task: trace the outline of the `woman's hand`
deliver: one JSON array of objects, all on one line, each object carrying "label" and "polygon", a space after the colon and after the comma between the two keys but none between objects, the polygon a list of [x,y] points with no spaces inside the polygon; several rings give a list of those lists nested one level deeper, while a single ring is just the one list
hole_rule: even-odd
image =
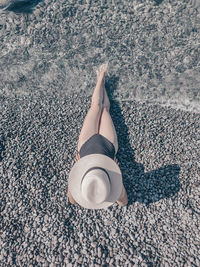
[{"label": "woman's hand", "polygon": [[72,196],[70,190],[69,192],[69,188],[68,187],[68,192],[67,192],[69,200],[71,204],[77,204],[77,203]]},{"label": "woman's hand", "polygon": [[117,201],[115,202],[117,202],[119,206],[124,206],[128,204],[128,199],[126,191],[124,187],[124,185],[123,185],[121,194]]},{"label": "woman's hand", "polygon": [[119,163],[115,155],[114,160],[119,166]]},{"label": "woman's hand", "polygon": [[76,154],[76,158],[75,162],[77,162],[80,158],[80,154],[78,153]]}]

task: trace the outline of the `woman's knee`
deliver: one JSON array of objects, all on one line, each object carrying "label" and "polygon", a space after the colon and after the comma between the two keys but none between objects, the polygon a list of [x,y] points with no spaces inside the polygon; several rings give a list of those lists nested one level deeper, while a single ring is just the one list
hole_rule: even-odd
[{"label": "woman's knee", "polygon": [[98,101],[92,101],[91,104],[90,109],[97,112],[101,112],[103,107],[102,102]]},{"label": "woman's knee", "polygon": [[103,108],[105,108],[109,113],[110,107],[110,101],[105,99],[104,103],[103,104]]},{"label": "woman's knee", "polygon": [[110,104],[106,103],[107,104],[104,103],[102,107],[103,111],[105,108],[105,111],[110,112]]}]

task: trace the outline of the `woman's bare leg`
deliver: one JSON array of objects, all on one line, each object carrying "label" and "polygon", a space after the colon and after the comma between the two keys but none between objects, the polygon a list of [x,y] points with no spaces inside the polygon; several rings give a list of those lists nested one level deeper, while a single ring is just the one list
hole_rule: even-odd
[{"label": "woman's bare leg", "polygon": [[[104,96],[103,109],[101,117],[99,129],[99,133],[104,136],[111,142],[114,144],[115,150],[115,154],[117,154],[118,148],[118,141],[116,131],[111,117],[109,112],[110,108],[110,103],[105,87],[104,88]],[[123,185],[121,194],[119,198],[116,202],[117,202],[119,206],[123,206],[127,205],[128,201],[128,199],[126,191],[124,185]]]},{"label": "woman's bare leg", "polygon": [[102,111],[102,107],[104,94],[104,87],[105,73],[107,69],[106,65],[105,67],[101,66],[101,70],[99,72],[97,79],[97,83],[92,96],[92,99],[90,108],[85,118],[79,137],[78,146],[78,151],[80,151],[81,146],[93,135],[97,133],[98,133],[99,128],[99,124]]},{"label": "woman's bare leg", "polygon": [[99,129],[99,134],[103,135],[105,137],[111,142],[114,144],[115,150],[115,154],[117,153],[118,149],[118,141],[116,131],[111,117],[109,112],[110,108],[110,103],[105,87],[104,88],[104,97],[103,108],[100,122]]}]

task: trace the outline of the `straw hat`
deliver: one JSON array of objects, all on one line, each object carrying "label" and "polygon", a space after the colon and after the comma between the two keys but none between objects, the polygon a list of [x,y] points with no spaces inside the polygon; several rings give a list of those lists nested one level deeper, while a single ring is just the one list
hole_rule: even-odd
[{"label": "straw hat", "polygon": [[69,189],[73,197],[78,204],[85,208],[90,209],[104,209],[113,204],[119,197],[121,193],[122,189],[122,175],[119,166],[110,157],[100,154],[92,154],[83,157],[76,162],[72,168],[69,174]]}]

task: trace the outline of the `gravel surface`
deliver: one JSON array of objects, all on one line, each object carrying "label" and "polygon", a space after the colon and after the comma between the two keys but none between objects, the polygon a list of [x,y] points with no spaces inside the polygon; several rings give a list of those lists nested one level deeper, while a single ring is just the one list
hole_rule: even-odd
[{"label": "gravel surface", "polygon": [[[0,266],[87,266],[200,266],[199,199],[199,158],[200,100],[199,50],[200,2],[196,0],[182,0],[178,1],[166,0],[114,0],[110,1],[98,0],[61,0],[31,1],[26,1],[26,14],[22,6],[5,11],[5,7],[17,1],[0,0]],[[84,119],[90,104],[90,98],[96,82],[96,69],[102,62],[109,62],[109,68],[105,83],[111,100],[111,112],[117,132],[119,144],[118,158],[129,200],[128,206],[121,208],[116,204],[105,210],[87,210],[77,205],[70,205],[67,198],[68,174],[74,163],[78,138]]]},{"label": "gravel surface", "polygon": [[81,126],[89,106],[90,99],[84,91],[62,98],[58,95],[51,97],[19,97],[13,98],[1,97],[1,119],[0,206],[0,258],[1,266],[182,266],[199,266],[199,183],[199,150],[198,144],[199,114],[181,111],[149,104],[142,104],[135,101],[116,101],[113,95],[111,112],[117,131],[119,142],[118,158],[129,200],[128,206],[121,208],[116,204],[105,210],[87,210],[77,205],[70,205],[67,196],[68,174],[74,162],[78,137]]}]

